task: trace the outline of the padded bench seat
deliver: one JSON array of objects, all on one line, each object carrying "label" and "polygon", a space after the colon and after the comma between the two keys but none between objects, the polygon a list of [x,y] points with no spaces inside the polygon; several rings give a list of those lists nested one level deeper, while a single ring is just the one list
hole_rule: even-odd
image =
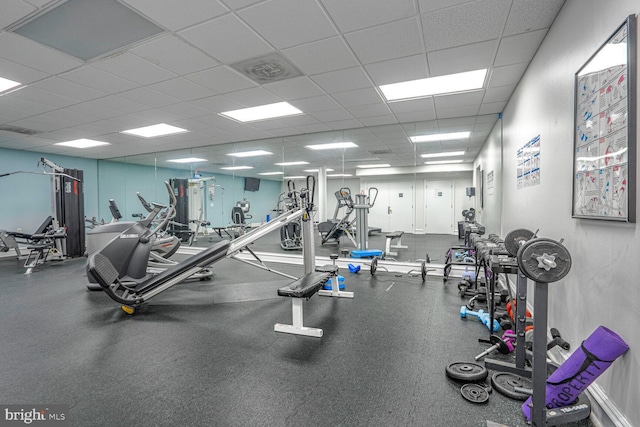
[{"label": "padded bench seat", "polygon": [[[391,248],[400,249],[407,249],[407,246],[402,245],[401,239],[404,232],[402,231],[394,231],[394,232],[386,234],[385,254],[388,255],[395,256],[399,253],[391,251]],[[398,242],[394,245],[390,244],[395,240]]]},{"label": "padded bench seat", "polygon": [[322,288],[323,286],[331,276],[331,273],[323,272],[313,272],[302,277],[288,285],[278,289],[277,293],[280,296],[296,298],[309,298]]}]

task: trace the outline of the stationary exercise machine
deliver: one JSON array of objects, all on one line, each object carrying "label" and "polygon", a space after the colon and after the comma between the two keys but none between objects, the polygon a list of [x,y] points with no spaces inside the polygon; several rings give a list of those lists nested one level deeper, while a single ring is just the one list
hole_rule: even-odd
[{"label": "stationary exercise machine", "polygon": [[[340,238],[346,235],[356,248],[358,245],[351,232],[354,220],[350,220],[354,209],[354,203],[352,198],[350,188],[344,187],[334,193],[337,201],[336,208],[332,219],[318,224],[317,228],[321,238],[321,244],[332,243],[340,244]],[[338,219],[339,212],[341,208],[345,208],[345,212],[342,218]]]}]

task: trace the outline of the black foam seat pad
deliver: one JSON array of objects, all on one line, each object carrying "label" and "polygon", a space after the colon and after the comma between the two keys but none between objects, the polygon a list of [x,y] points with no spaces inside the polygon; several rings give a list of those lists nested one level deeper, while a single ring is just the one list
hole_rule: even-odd
[{"label": "black foam seat pad", "polygon": [[336,275],[339,269],[338,265],[332,264],[325,264],[327,265],[318,266],[314,269],[318,272],[329,273]]},{"label": "black foam seat pad", "polygon": [[319,290],[327,281],[331,277],[331,273],[321,272],[312,272],[300,278],[288,285],[278,289],[277,294],[281,296],[297,298],[309,298]]},{"label": "black foam seat pad", "polygon": [[402,236],[404,232],[402,231],[395,231],[392,233],[390,233],[385,236],[388,238],[397,238]]}]

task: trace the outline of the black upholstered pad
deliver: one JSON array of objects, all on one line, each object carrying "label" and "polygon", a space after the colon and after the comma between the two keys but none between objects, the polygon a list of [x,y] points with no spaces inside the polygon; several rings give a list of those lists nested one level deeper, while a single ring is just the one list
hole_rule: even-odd
[{"label": "black upholstered pad", "polygon": [[337,274],[339,268],[337,265],[333,264],[325,264],[327,265],[317,266],[315,267],[316,272],[321,272],[328,273]]},{"label": "black upholstered pad", "polygon": [[314,272],[306,275],[286,286],[278,289],[278,295],[281,296],[297,298],[309,298],[319,290],[327,281],[331,275],[330,273],[322,272]]},{"label": "black upholstered pad", "polygon": [[386,234],[386,237],[389,238],[397,238],[402,236],[404,232],[402,231],[395,231],[392,233]]}]

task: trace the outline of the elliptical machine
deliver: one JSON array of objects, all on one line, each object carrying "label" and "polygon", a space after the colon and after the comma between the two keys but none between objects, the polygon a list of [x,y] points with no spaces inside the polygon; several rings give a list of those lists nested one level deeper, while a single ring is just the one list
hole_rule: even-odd
[{"label": "elliptical machine", "polygon": [[[317,228],[321,238],[321,244],[330,243],[340,243],[340,238],[346,235],[355,247],[358,247],[357,243],[350,231],[355,220],[351,220],[351,215],[354,209],[354,203],[352,198],[350,188],[344,187],[334,193],[337,200],[336,208],[332,219],[318,224]],[[337,218],[339,211],[342,207],[346,208],[344,216],[340,219]]]}]

